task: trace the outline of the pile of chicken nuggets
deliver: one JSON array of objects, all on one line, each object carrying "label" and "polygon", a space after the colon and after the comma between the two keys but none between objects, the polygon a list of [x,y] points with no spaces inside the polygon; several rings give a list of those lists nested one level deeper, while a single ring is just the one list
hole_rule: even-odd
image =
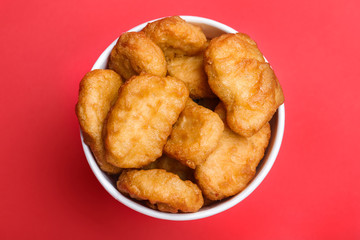
[{"label": "pile of chicken nuggets", "polygon": [[271,136],[270,120],[284,99],[281,87],[271,67],[265,60],[257,45],[248,35],[241,33],[221,35],[212,39],[207,38],[200,27],[191,24],[176,16],[161,19],[150,23],[140,32],[126,32],[120,36],[109,57],[108,69],[98,69],[87,73],[81,81],[76,112],[85,142],[90,148],[99,166],[104,172],[118,177],[117,188],[122,194],[142,202],[149,207],[164,212],[195,212],[203,207],[241,192],[255,176],[257,166],[263,157]]}]

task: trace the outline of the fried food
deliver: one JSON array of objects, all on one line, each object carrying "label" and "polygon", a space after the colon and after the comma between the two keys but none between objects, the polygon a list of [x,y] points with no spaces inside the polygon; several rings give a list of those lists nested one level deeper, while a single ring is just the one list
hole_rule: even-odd
[{"label": "fried food", "polygon": [[213,111],[214,111],[216,106],[219,104],[220,100],[217,98],[201,98],[203,99],[199,99],[197,102],[199,105],[207,108]]},{"label": "fried food", "polygon": [[[140,202],[150,208],[164,212],[196,212],[203,206],[205,210],[218,205],[219,201],[237,194],[245,189],[253,179],[270,140],[271,132],[269,121],[284,100],[282,90],[277,78],[255,43],[248,35],[240,33],[220,35],[222,30],[211,31],[203,24],[189,24],[178,16],[164,18],[147,24],[141,32],[128,32],[121,35],[109,55],[108,68],[113,70],[96,70],[88,73],[80,83],[79,100],[76,106],[76,111],[81,127],[85,142],[90,148],[100,168],[109,175],[109,180],[117,185],[119,192]],[[207,39],[200,26],[207,32]]]},{"label": "fried food", "polygon": [[117,183],[117,187],[120,192],[131,195],[130,197],[140,200],[147,200],[154,206],[155,204],[160,211],[171,212],[175,213],[179,211],[184,212],[196,212],[202,207],[204,202],[201,191],[198,186],[190,181],[183,181],[175,174],[166,171],[162,169],[152,169],[150,170],[131,170],[122,172]]},{"label": "fried food", "polygon": [[164,152],[169,156],[178,160],[191,168],[195,169],[196,166],[203,163],[210,153],[214,150],[217,145],[224,128],[224,124],[217,114],[212,111],[197,104],[190,99],[188,99],[185,108],[174,126],[171,134],[164,148]]},{"label": "fried food", "polygon": [[200,53],[205,49],[207,44],[207,40],[205,35],[202,31],[200,27],[188,23],[184,20],[178,16],[174,16],[165,18],[149,23],[142,31],[164,51],[166,57],[172,57],[176,55],[184,55],[191,56],[196,55]]},{"label": "fried food", "polygon": [[[204,195],[211,200],[219,200],[236,194],[243,190],[253,178],[255,175],[257,166],[264,155],[265,150],[269,142],[271,132],[269,123],[266,123],[258,132],[251,137],[247,138],[241,136],[231,131],[231,130],[225,123],[225,128],[218,145],[202,165],[198,166],[195,171],[195,177]],[[226,117],[225,107],[220,103],[215,110],[224,121]]]},{"label": "fried food", "polygon": [[111,70],[107,70],[97,69],[99,70],[94,70],[86,74],[80,82],[80,86],[78,103],[76,105],[76,114],[78,118],[85,142],[90,148],[99,166],[103,171],[114,174],[119,173],[120,169],[110,164],[105,161],[105,153],[104,144],[102,138],[102,132],[105,119],[111,107],[117,99],[119,89],[122,83],[121,77],[118,74]]},{"label": "fried food", "polygon": [[189,92],[183,82],[177,79],[170,77],[160,77],[148,74],[144,74],[139,76],[135,76],[130,79],[121,87],[118,99],[109,114],[107,123],[105,136],[106,158],[107,162],[122,168],[140,168],[159,158],[162,154],[162,150],[172,129],[172,125],[175,123],[184,107],[189,96]]},{"label": "fried food", "polygon": [[225,34],[217,38],[212,39],[204,55],[205,59],[205,70],[209,79],[209,84],[214,93],[218,96],[225,106],[227,114],[227,122],[230,128],[235,132],[246,137],[250,137],[262,128],[272,117],[276,110],[283,102],[284,98],[280,84],[269,64],[264,62],[263,56],[256,46],[256,43],[244,34],[239,33],[235,34]]},{"label": "fried food", "polygon": [[168,74],[179,79],[183,81],[188,88],[190,93],[190,97],[194,99],[216,97],[212,92],[209,86],[207,76],[204,70],[203,59],[203,54],[192,56],[179,56],[167,59],[167,66]]},{"label": "fried food", "polygon": [[165,155],[163,155],[155,161],[144,167],[143,168],[144,170],[153,169],[163,169],[167,171],[167,172],[171,172],[177,175],[183,180],[189,180],[193,182],[195,181],[194,176],[194,170],[176,160]]},{"label": "fried food", "polygon": [[138,75],[142,72],[151,74],[159,76],[165,76],[167,72],[166,62],[164,54],[160,48],[149,38],[142,32],[126,32],[121,35],[118,40],[116,44],[111,52],[109,62],[109,68],[112,69],[118,73],[126,80],[135,75]]},{"label": "fried food", "polygon": [[255,59],[260,62],[265,62],[263,55],[258,48],[257,43],[247,35],[243,33],[238,33],[234,34],[223,34],[211,40],[206,51],[206,56],[207,60],[212,60],[219,61],[219,64],[225,64],[225,66],[232,64],[236,64],[244,59]]}]

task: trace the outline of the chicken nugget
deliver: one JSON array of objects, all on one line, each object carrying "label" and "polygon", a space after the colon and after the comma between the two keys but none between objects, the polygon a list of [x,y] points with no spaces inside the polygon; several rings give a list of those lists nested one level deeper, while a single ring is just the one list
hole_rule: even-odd
[{"label": "chicken nugget", "polygon": [[178,56],[173,58],[167,59],[167,64],[168,74],[179,79],[183,81],[188,88],[190,93],[190,97],[194,99],[216,97],[209,87],[207,76],[204,69],[203,60],[203,54],[192,56]]},{"label": "chicken nugget", "polygon": [[80,85],[78,102],[76,105],[76,112],[84,138],[84,142],[89,146],[95,157],[99,166],[103,171],[114,174],[119,173],[120,169],[110,164],[105,161],[105,151],[102,136],[104,121],[111,107],[117,99],[119,89],[122,83],[121,77],[115,72],[111,70],[107,70],[97,69],[99,70],[94,70],[86,74],[81,81]]},{"label": "chicken nugget", "polygon": [[212,40],[205,52],[205,70],[208,75],[209,80],[209,84],[214,93],[218,96],[225,106],[227,114],[227,122],[230,128],[235,132],[246,137],[250,137],[262,128],[272,117],[276,110],[283,102],[284,98],[280,84],[269,64],[264,62],[262,55],[253,41],[245,35],[240,33],[236,34],[226,34]]},{"label": "chicken nugget", "polygon": [[206,48],[207,42],[206,36],[203,32],[200,27],[188,23],[184,20],[178,16],[173,16],[171,17],[167,17],[147,24],[147,25],[142,31],[160,47],[164,52],[166,57],[172,57],[175,55],[186,55],[190,56],[199,54]]},{"label": "chicken nugget", "polygon": [[138,75],[142,72],[160,76],[165,76],[167,72],[166,63],[165,59],[164,54],[160,48],[149,38],[142,32],[126,32],[121,35],[118,40],[116,44],[111,52],[109,60],[109,68],[112,69],[118,73],[126,80],[134,75]]},{"label": "chicken nugget", "polygon": [[261,62],[265,62],[263,55],[258,48],[257,43],[247,35],[243,33],[238,33],[234,34],[223,34],[218,37],[212,39],[208,45],[206,52],[206,58],[208,61],[213,60],[219,63],[217,65],[219,68],[223,61],[226,65],[235,64],[240,61],[244,59],[255,59]]},{"label": "chicken nugget", "polygon": [[120,89],[118,99],[109,114],[106,129],[105,136],[106,160],[113,165],[123,168],[140,168],[159,158],[162,154],[162,150],[172,129],[172,125],[175,123],[184,107],[189,96],[189,92],[183,82],[177,79],[170,77],[160,77],[148,74],[144,74],[139,76],[135,76],[129,79]]},{"label": "chicken nugget", "polygon": [[[236,194],[243,190],[253,178],[255,175],[257,166],[264,155],[265,150],[269,142],[271,132],[269,123],[267,123],[255,134],[250,138],[243,137],[231,131],[231,130],[225,123],[225,128],[218,145],[214,151],[209,156],[204,163],[196,168],[195,173],[195,177],[204,195],[211,200],[219,200]],[[223,104],[219,104],[215,111],[224,121],[226,117],[225,109]]]},{"label": "chicken nugget", "polygon": [[198,165],[204,162],[207,157],[216,147],[224,129],[224,124],[217,114],[210,110],[197,104],[190,99],[189,99],[186,104],[185,108],[174,126],[171,134],[164,148],[164,152],[169,156],[178,160],[182,163],[194,169]]},{"label": "chicken nugget", "polygon": [[152,206],[157,205],[157,208],[161,211],[171,212],[175,213],[179,211],[184,212],[196,212],[202,207],[204,202],[201,191],[198,186],[190,181],[183,181],[175,174],[166,171],[162,169],[153,169],[149,170],[131,170],[122,172],[117,183],[117,187],[120,192],[131,195],[130,197],[140,200],[148,200]]},{"label": "chicken nugget", "polygon": [[170,206],[170,205],[162,203],[159,203],[153,204],[148,201],[145,201],[146,205],[152,209],[162,211],[162,212],[177,213],[178,211],[179,210],[175,208]]},{"label": "chicken nugget", "polygon": [[143,168],[144,170],[153,169],[163,169],[169,172],[171,172],[177,175],[183,180],[189,180],[193,182],[195,181],[194,176],[194,170],[176,160],[165,155],[163,155],[155,161],[144,167]]}]

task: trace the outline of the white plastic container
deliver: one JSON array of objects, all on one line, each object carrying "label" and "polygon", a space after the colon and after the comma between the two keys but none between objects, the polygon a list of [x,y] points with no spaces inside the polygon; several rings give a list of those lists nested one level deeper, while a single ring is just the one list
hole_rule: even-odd
[{"label": "white plastic container", "polygon": [[[200,219],[211,216],[224,211],[234,206],[250,195],[261,183],[272,167],[275,161],[281,145],[284,131],[285,121],[285,109],[283,104],[278,109],[270,123],[272,132],[270,142],[264,157],[257,168],[257,172],[254,178],[250,183],[243,191],[236,195],[227,199],[203,208],[195,213],[166,213],[151,209],[134,201],[133,200],[122,195],[116,188],[116,183],[111,180],[98,166],[95,159],[92,154],[90,149],[84,142],[81,133],[81,138],[84,152],[88,162],[92,170],[99,181],[109,194],[123,204],[134,210],[146,215],[157,218],[162,219],[179,221]],[[188,22],[201,27],[208,38],[212,38],[220,35],[223,33],[236,33],[237,31],[228,26],[210,19],[192,16],[179,16]],[[92,69],[105,69],[107,65],[109,55],[117,40],[117,39],[109,45],[96,61]],[[130,29],[129,31],[140,31],[146,26],[147,22]],[[157,20],[157,19],[148,22]]]}]

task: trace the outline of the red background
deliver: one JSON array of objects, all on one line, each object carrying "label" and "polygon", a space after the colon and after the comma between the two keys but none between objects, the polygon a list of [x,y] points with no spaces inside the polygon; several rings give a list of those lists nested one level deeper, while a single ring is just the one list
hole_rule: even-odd
[{"label": "red background", "polygon": [[[360,239],[359,135],[360,95],[358,91],[360,84],[360,26],[359,1],[318,1],[314,0],[292,1],[239,1],[235,0],[207,1],[183,0],[178,2],[159,0],[145,1],[135,0],[129,1],[109,0],[93,1],[79,0],[47,1],[43,0],[23,1],[1,0],[0,5],[0,59],[1,75],[0,98],[0,137],[1,156],[0,179],[0,239],[7,239],[166,239],[203,238],[220,239]],[[262,184],[248,198],[228,211],[205,219],[187,222],[175,222],[160,220],[145,216],[126,207],[115,200],[103,189],[89,168],[81,147],[78,124],[74,111],[80,78],[89,70],[102,51],[121,33],[147,20],[177,14],[207,17],[224,23],[253,37],[266,57],[272,65],[283,87],[286,99],[286,126],[282,147],[274,166]]]}]

